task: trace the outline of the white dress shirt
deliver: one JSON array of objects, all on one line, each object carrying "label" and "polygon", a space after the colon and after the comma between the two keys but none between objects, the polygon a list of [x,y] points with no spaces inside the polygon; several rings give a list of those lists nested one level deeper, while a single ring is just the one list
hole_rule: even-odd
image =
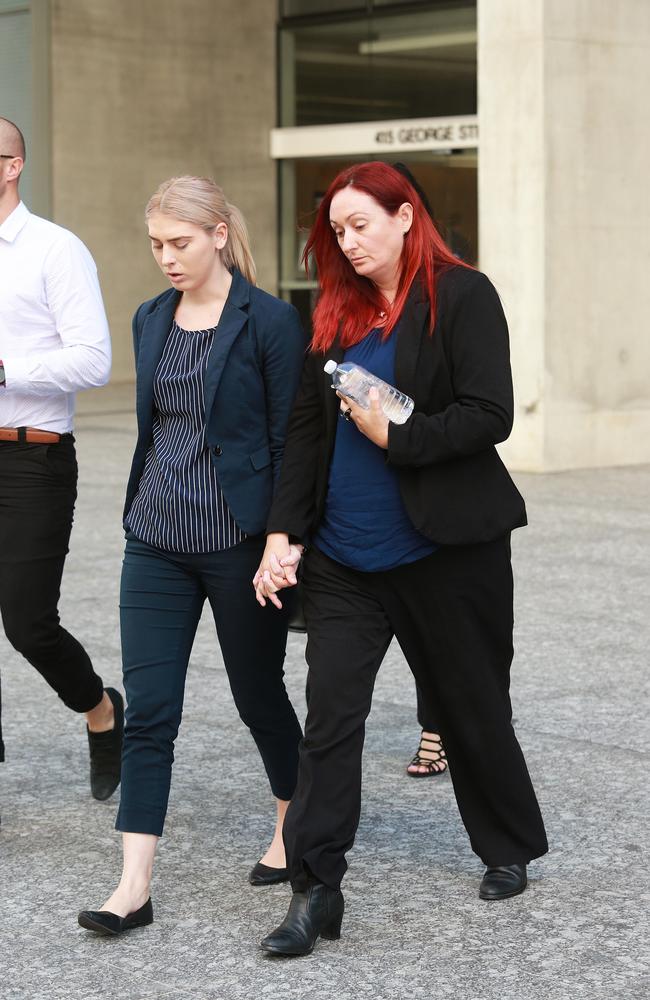
[{"label": "white dress shirt", "polygon": [[76,390],[105,385],[110,375],[111,353],[109,332],[94,262],[87,248],[74,234],[51,222],[31,214],[22,201],[0,227],[0,359],[4,365],[6,382],[0,389],[0,427],[28,426],[63,433],[72,431]]}]

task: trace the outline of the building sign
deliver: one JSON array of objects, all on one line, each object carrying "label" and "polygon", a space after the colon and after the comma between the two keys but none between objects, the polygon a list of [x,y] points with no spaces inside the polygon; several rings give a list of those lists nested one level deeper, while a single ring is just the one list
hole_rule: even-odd
[{"label": "building sign", "polygon": [[449,150],[478,147],[478,117],[473,115],[450,118],[434,118],[283,128],[271,130],[271,156],[275,159],[376,154],[388,152]]}]

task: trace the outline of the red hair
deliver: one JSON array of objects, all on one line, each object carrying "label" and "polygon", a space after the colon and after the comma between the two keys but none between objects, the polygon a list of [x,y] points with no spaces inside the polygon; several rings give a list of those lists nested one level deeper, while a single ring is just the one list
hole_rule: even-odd
[{"label": "red hair", "polygon": [[[418,278],[424,295],[430,303],[430,333],[435,325],[436,277],[441,267],[456,265],[467,266],[452,253],[437,230],[419,195],[411,184],[398,170],[383,162],[367,162],[344,169],[331,183],[320,205],[305,247],[303,259],[308,275],[311,258],[315,264],[320,290],[319,299],[314,312],[312,350],[327,351],[338,334],[341,347],[348,347],[360,341],[376,324],[379,313],[386,312],[385,336],[390,333],[399,319],[414,281]],[[413,222],[404,240],[399,282],[394,302],[389,304],[371,280],[356,273],[338,245],[329,217],[331,201],[336,193],[349,186],[367,193],[390,215],[395,215],[403,203],[410,203],[413,207]]]}]

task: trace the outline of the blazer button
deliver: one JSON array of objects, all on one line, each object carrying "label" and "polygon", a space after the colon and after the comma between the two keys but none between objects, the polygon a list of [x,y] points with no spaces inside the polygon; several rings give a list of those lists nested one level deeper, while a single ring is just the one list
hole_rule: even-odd
[{"label": "blazer button", "polygon": [[215,455],[218,457],[222,455],[222,448],[220,445],[216,445],[213,450]]}]

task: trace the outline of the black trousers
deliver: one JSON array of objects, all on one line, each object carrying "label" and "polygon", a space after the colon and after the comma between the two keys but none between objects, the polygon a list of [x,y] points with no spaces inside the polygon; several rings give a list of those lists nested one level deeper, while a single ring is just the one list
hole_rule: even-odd
[{"label": "black trousers", "polygon": [[427,732],[438,733],[438,722],[435,707],[428,703],[420,687],[416,682],[417,719],[421,729]]},{"label": "black trousers", "polygon": [[309,702],[296,791],[285,820],[284,835],[292,886],[300,890],[310,874],[332,888],[338,887],[346,870],[345,855],[353,843],[360,815],[361,761],[365,723],[370,710],[375,677],[393,634],[398,640],[426,700],[437,707],[438,727],[445,747],[457,801],[473,849],[487,866],[525,863],[547,852],[546,833],[526,765],[511,723],[509,673],[512,656],[512,582],[509,537],[486,544],[446,547],[419,561],[387,572],[365,574],[344,567],[313,548],[306,555],[303,576],[303,599],[308,630]]},{"label": "black trousers", "polygon": [[251,583],[264,549],[265,539],[261,536],[251,537],[231,548],[218,552],[199,554],[176,554],[157,549],[128,534],[122,573],[120,607],[124,680],[127,706],[122,764],[121,799],[116,825],[117,830],[162,835],[170,789],[174,744],[181,721],[186,674],[193,642],[205,600],[209,600],[233,697],[241,718],[249,728],[261,756],[274,796],[288,801],[295,789],[301,729],[285,688],[283,674],[290,601],[279,614],[259,606]]},{"label": "black trousers", "polygon": [[58,610],[60,587],[72,524],[76,497],[77,467],[73,437],[66,434],[58,444],[46,445],[0,442],[0,611],[6,638],[38,671],[68,707],[77,712],[89,711],[102,701],[103,685],[82,645],[60,625]]}]

